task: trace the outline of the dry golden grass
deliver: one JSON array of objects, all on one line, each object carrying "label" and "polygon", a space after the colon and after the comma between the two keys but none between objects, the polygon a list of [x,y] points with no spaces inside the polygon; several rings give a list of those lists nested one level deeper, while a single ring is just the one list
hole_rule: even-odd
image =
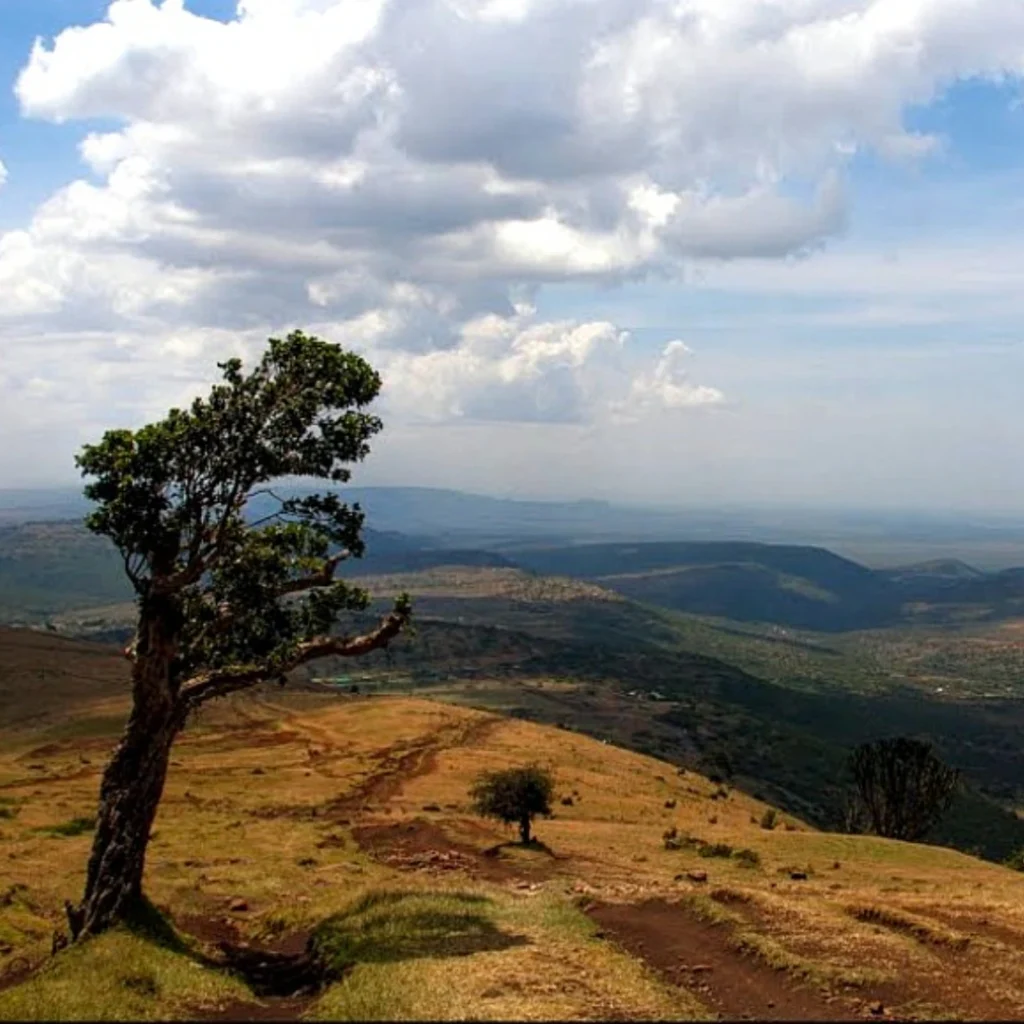
[{"label": "dry golden grass", "polygon": [[[787,817],[796,830],[759,828],[765,805],[737,791],[712,800],[719,787],[699,776],[580,736],[447,704],[404,698],[350,698],[272,690],[222,703],[189,728],[177,747],[148,862],[148,894],[175,917],[231,918],[252,939],[312,928],[337,959],[355,966],[308,1010],[317,1018],[553,1019],[707,1017],[696,996],[666,982],[599,937],[575,904],[583,896],[602,900],[687,899],[692,913],[732,929],[737,948],[799,979],[839,985],[890,977],[917,979],[906,996],[932,993],[952,1014],[960,997],[941,958],[951,951],[991,978],[1008,1006],[1024,1004],[1024,877],[951,851],[877,839],[823,834]],[[126,705],[113,661],[76,692],[75,718],[61,717],[55,704],[33,725],[19,706],[12,727],[0,730],[0,975],[19,959],[45,960],[63,899],[78,897],[91,836],[58,834],[52,828],[93,814],[100,772]],[[31,980],[0,992],[0,1019],[64,1018],[74,996],[84,1018],[184,1017],[202,1007],[253,997],[236,981],[150,940],[122,930],[59,956]],[[537,822],[537,834],[556,854],[532,888],[517,887],[515,854],[501,859],[508,876],[401,869],[370,857],[353,839],[352,829],[425,819],[465,850],[482,851],[510,838],[500,826],[478,821],[469,813],[467,791],[477,771],[534,761],[552,768],[558,783],[554,818]],[[734,858],[701,858],[696,849],[666,850],[661,837],[670,826],[706,841],[757,851],[761,865],[746,868]],[[967,944],[940,943],[893,925],[898,919]],[[876,908],[881,916],[850,915],[849,907]],[[230,913],[229,901],[240,896],[249,909]],[[706,871],[707,883],[690,882],[687,872]],[[532,853],[521,866],[530,871],[539,863]]]}]

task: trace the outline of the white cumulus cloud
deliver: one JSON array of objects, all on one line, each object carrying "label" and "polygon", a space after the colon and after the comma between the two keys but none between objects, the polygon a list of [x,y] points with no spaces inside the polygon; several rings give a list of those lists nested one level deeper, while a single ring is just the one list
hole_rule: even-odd
[{"label": "white cumulus cloud", "polygon": [[156,363],[191,381],[231,335],[248,340],[297,325],[326,324],[371,356],[388,374],[388,400],[398,417],[577,422],[620,407],[674,409],[716,403],[720,392],[685,377],[685,347],[669,347],[638,372],[627,334],[605,322],[542,322],[522,310],[543,288],[568,282],[604,287],[648,277],[683,281],[693,266],[807,255],[843,231],[849,202],[844,169],[861,150],[900,160],[921,158],[943,142],[906,129],[905,114],[963,78],[1018,76],[1024,72],[1024,6],[1017,0],[379,0],[240,0],[234,20],[220,22],[193,14],[181,0],[113,0],[103,20],[36,42],[15,87],[24,115],[63,123],[102,120],[104,132],[83,131],[80,157],[91,173],[54,194],[20,230],[0,236],[0,341],[33,381],[55,371],[30,337],[60,336],[68,359],[133,366],[140,375]]}]

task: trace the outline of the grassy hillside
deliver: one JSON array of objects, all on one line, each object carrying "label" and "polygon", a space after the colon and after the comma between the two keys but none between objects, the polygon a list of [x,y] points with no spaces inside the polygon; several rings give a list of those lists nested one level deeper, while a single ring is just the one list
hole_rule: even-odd
[{"label": "grassy hillside", "polygon": [[[100,768],[116,736],[115,714],[127,707],[114,659],[91,648],[5,635],[0,647],[49,645],[66,670],[49,681],[64,706],[64,720],[49,709],[36,725],[0,716],[0,854],[6,867],[0,910],[0,1019],[702,1019],[748,1015],[760,1019],[856,1019],[881,1002],[877,1016],[1013,1019],[1024,1010],[1024,876],[948,850],[818,832],[786,814],[773,830],[760,827],[767,805],[704,776],[576,734],[429,700],[273,690],[224,702],[190,726],[177,748],[148,863],[147,887],[157,909],[147,921],[48,959],[50,931],[62,921],[61,902],[80,891],[89,839],[83,820],[92,815]],[[536,826],[543,845],[531,850],[509,844],[507,832],[470,814],[466,792],[476,771],[531,760],[547,765],[558,779],[555,815]],[[287,973],[310,969],[303,947],[316,953],[316,992],[271,994]],[[249,968],[242,944],[277,953],[284,967],[269,979]],[[72,681],[83,656],[101,666]],[[675,828],[675,848],[667,849],[662,834]]]},{"label": "grassy hillside", "polygon": [[629,602],[587,583],[533,577],[509,570],[448,570],[415,576],[383,577],[366,581],[382,601],[403,589],[415,594],[419,633],[358,666],[327,662],[315,670],[318,677],[337,678],[343,685],[382,686],[392,692],[422,692],[573,729],[679,763],[714,771],[823,827],[840,819],[845,796],[847,754],[856,743],[902,733],[929,737],[969,779],[972,789],[933,838],[1001,860],[1024,845],[1024,824],[1013,811],[1024,804],[1024,766],[1016,737],[1024,723],[1017,701],[978,700],[972,691],[935,694],[931,686],[909,685],[900,673],[888,673],[863,638],[846,649],[829,646],[833,640],[804,634],[785,636],[680,616]]}]

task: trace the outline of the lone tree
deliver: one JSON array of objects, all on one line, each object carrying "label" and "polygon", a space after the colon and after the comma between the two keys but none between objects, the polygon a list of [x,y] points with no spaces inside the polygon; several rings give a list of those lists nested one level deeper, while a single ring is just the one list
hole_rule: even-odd
[{"label": "lone tree", "polygon": [[481,773],[475,781],[471,791],[474,811],[482,816],[494,818],[508,824],[518,824],[521,842],[525,845],[530,843],[532,821],[538,815],[547,815],[551,813],[550,803],[554,793],[554,780],[549,772],[535,765]]},{"label": "lone tree", "polygon": [[959,784],[959,773],[942,762],[928,742],[901,737],[860,745],[851,755],[849,765],[854,781],[855,790],[851,814],[851,825],[858,830],[863,824],[879,836],[910,841],[921,839],[940,819],[950,806]]},{"label": "lone tree", "polygon": [[[162,420],[138,430],[109,430],[98,444],[86,446],[76,460],[88,482],[84,494],[97,505],[85,523],[92,532],[109,537],[118,549],[137,598],[137,628],[125,654],[132,664],[132,708],[124,734],[103,776],[96,827],[82,903],[66,905],[72,941],[99,932],[128,915],[141,899],[146,849],[165,781],[172,744],[192,711],[212,700],[275,678],[283,684],[287,672],[320,656],[358,656],[386,646],[405,627],[411,612],[408,596],[399,597],[390,613],[365,635],[341,637],[331,633],[341,612],[366,610],[369,594],[334,578],[340,562],[363,553],[361,510],[328,493],[279,499],[268,485],[284,477],[313,478],[339,485],[351,477],[346,465],[363,460],[381,421],[363,411],[379,393],[381,379],[363,359],[323,340],[296,331],[283,340],[273,338],[257,366],[245,374],[238,358],[218,365],[224,379],[186,411],[174,409]],[[258,519],[249,503],[258,496],[264,506]]]}]

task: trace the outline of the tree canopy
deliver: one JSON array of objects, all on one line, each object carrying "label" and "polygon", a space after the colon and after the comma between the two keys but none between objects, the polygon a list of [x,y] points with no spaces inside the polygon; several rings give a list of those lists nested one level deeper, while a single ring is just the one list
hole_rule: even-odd
[{"label": "tree canopy", "polygon": [[949,808],[959,784],[959,773],[942,762],[928,742],[905,737],[861,744],[851,755],[849,764],[855,787],[852,825],[857,828],[866,827],[877,835],[910,841],[922,839]]},{"label": "tree canopy", "polygon": [[471,789],[474,810],[480,815],[493,818],[508,824],[518,824],[521,840],[525,844],[530,842],[532,820],[539,815],[547,815],[551,813],[550,803],[554,792],[554,780],[548,771],[535,765],[480,773]]}]

